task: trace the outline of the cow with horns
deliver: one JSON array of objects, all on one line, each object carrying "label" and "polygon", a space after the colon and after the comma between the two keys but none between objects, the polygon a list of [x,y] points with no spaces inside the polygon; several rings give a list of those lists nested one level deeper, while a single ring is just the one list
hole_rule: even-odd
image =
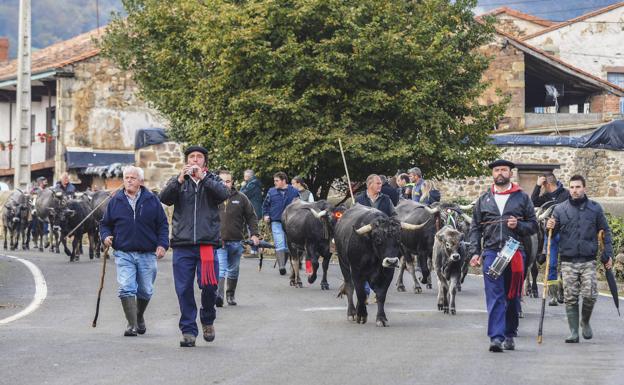
[{"label": "cow with horns", "polygon": [[[429,223],[415,224],[401,222],[397,217],[390,217],[378,210],[357,204],[346,211],[336,226],[335,237],[336,249],[344,282],[339,292],[339,297],[346,294],[348,304],[347,315],[349,319],[361,324],[367,323],[367,316],[365,283],[368,282],[376,294],[377,308],[376,325],[383,327],[387,326],[388,322],[384,309],[385,300],[388,288],[393,278],[394,268],[398,266],[400,252],[401,230],[419,231]],[[354,289],[357,297],[357,308],[354,304],[353,296]]]},{"label": "cow with horns", "polygon": [[290,254],[292,272],[290,278],[290,285],[299,288],[303,286],[299,275],[301,258],[305,254],[307,255],[306,268],[309,261],[310,269],[306,269],[308,274],[308,283],[312,284],[316,281],[319,264],[319,257],[323,257],[323,276],[321,282],[321,290],[328,290],[327,273],[331,256],[330,243],[333,237],[335,224],[342,214],[344,207],[335,208],[324,200],[310,203],[299,200],[295,200],[285,209],[282,215],[282,222],[285,233]]}]

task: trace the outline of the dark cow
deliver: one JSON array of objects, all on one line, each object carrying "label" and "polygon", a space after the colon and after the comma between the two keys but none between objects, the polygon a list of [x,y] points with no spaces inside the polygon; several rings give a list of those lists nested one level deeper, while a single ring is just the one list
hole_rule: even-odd
[{"label": "dark cow", "polygon": [[[523,243],[527,257],[525,292],[530,297],[535,298],[539,298],[537,282],[537,278],[539,270],[538,263],[543,264],[545,257],[543,248],[544,240],[547,236],[546,223],[556,205],[555,202],[548,202],[536,209],[536,217],[538,224],[538,232],[525,241]],[[562,290],[561,285],[558,289]],[[559,293],[562,298],[562,293]]]},{"label": "dark cow", "polygon": [[302,283],[299,274],[301,258],[305,252],[311,261],[312,271],[308,278],[308,283],[312,284],[316,279],[319,266],[319,257],[323,256],[323,276],[321,282],[321,290],[328,290],[327,273],[331,256],[330,243],[334,233],[334,228],[337,219],[345,208],[334,209],[332,205],[323,200],[311,203],[295,200],[285,209],[282,215],[282,224],[285,232],[291,259],[291,265],[292,271],[290,279],[291,286],[302,287]]},{"label": "dark cow", "polygon": [[[463,234],[463,239],[466,240],[469,238],[469,233],[472,217],[466,214],[465,211],[472,209],[473,205],[468,205],[464,206],[451,203],[439,203],[441,220],[441,224],[450,226],[456,230]],[[461,257],[461,278],[457,286],[457,291],[460,292],[461,288],[469,269],[470,256],[468,250],[469,242],[463,241],[460,242],[459,253]]]},{"label": "dark cow", "polygon": [[[18,248],[20,236],[22,240],[22,249],[24,250],[28,249],[26,232],[29,225],[29,213],[30,211],[29,196],[19,191],[14,191],[5,203],[3,209],[2,217],[4,229],[4,249],[6,250],[8,245],[12,251]],[[7,245],[7,240],[10,243]]]},{"label": "dark cow", "polygon": [[[388,217],[382,211],[357,204],[345,212],[336,226],[334,239],[344,282],[339,292],[339,297],[346,294],[348,303],[347,318],[362,324],[366,323],[367,317],[365,283],[369,282],[371,288],[375,291],[378,309],[376,319],[377,326],[387,326],[388,322],[384,310],[384,306],[387,290],[393,278],[394,268],[398,263],[401,253],[400,246],[401,228],[417,231],[427,224],[415,225],[402,223],[395,217]],[[357,310],[353,302],[353,293],[354,289],[357,296]]]},{"label": "dark cow", "polygon": [[[45,188],[38,196],[35,201],[35,209],[34,214],[38,220],[37,226],[41,226],[36,230],[39,234],[43,234],[43,229],[44,223],[48,223],[48,235],[45,247],[51,246],[51,251],[58,253],[60,252],[60,238],[59,215],[66,202],[66,198],[62,191],[58,191],[52,188]],[[38,240],[39,244],[39,250],[43,251],[44,246],[43,241],[44,236],[40,236]]]},{"label": "dark cow", "polygon": [[[90,259],[94,259],[95,233],[96,225],[92,216],[81,224],[79,223],[91,212],[91,207],[87,199],[81,196],[77,196],[68,200],[65,206],[61,210],[58,218],[61,231],[61,238],[65,252],[70,258],[70,262],[79,261],[78,252],[82,243],[83,235],[87,233],[89,240],[89,255]],[[67,246],[67,234],[74,229],[72,244],[72,249],[70,252]]]},{"label": "dark cow", "polygon": [[438,281],[438,310],[445,311],[443,313],[456,315],[455,299],[462,273],[462,266],[463,262],[460,250],[464,234],[454,228],[450,225],[445,225],[436,234],[433,249],[433,265]]},{"label": "dark cow", "polygon": [[[416,225],[416,224],[427,223],[426,226],[415,232],[402,230],[401,239],[401,252],[402,256],[397,284],[397,291],[404,292],[405,288],[403,281],[403,272],[407,269],[414,281],[414,293],[421,293],[422,289],[419,282],[426,283],[428,288],[431,288],[430,272],[432,263],[432,252],[435,234],[440,223],[440,208],[432,208],[410,200],[401,200],[395,209],[399,220],[403,222]],[[413,260],[415,255],[416,261]]]},{"label": "dark cow", "polygon": [[107,201],[110,197],[110,193],[106,191],[97,191],[89,195],[89,199],[91,210],[96,210],[92,213],[95,229],[94,239],[95,245],[94,244],[96,256],[99,259],[101,250],[101,240],[99,234],[99,226],[102,219],[106,211],[107,205]]}]

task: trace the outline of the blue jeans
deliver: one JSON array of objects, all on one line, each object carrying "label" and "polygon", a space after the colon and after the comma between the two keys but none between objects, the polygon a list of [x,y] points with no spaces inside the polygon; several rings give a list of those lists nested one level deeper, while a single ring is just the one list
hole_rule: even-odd
[{"label": "blue jeans", "polygon": [[[519,323],[520,300],[519,296],[513,299],[508,299],[507,295],[510,288],[511,280],[511,264],[506,267],[502,276],[495,279],[486,274],[497,255],[497,251],[493,250],[485,250],[483,253],[483,261],[484,283],[487,310],[488,314],[488,335],[492,341],[496,339],[502,341],[507,337],[516,337]],[[523,265],[526,266],[526,254],[522,251]]]},{"label": "blue jeans", "polygon": [[119,298],[130,297],[136,296],[139,299],[149,300],[153,293],[153,284],[156,278],[157,272],[156,254],[152,252],[126,252],[115,249],[114,253],[117,270],[117,280],[119,285],[118,294]]},{"label": "blue jeans", "polygon": [[287,251],[286,235],[283,229],[281,222],[272,221],[271,224],[272,233],[276,251]]},{"label": "blue jeans", "polygon": [[[558,245],[560,238],[560,234],[558,233],[551,238],[550,253],[549,264],[548,281],[553,281],[558,280],[557,268],[558,260]],[[547,248],[548,238],[547,235],[544,239],[544,243],[543,248],[545,251]]]},{"label": "blue jeans", "polygon": [[217,249],[217,253],[219,264],[219,278],[238,279],[239,273],[240,259],[243,251],[243,247],[240,241],[224,241],[224,247]]},{"label": "blue jeans", "polygon": [[[201,266],[199,245],[195,246],[181,247],[173,247],[173,270],[175,291],[177,295],[181,314],[179,322],[179,328],[183,334],[187,334],[198,335],[198,327],[196,322],[197,312],[197,307],[194,292],[194,283],[196,272],[198,285],[201,290],[201,297],[200,320],[203,325],[212,325],[216,317],[215,303],[217,295],[217,285],[202,285],[200,280],[201,274]],[[219,271],[218,260],[215,247],[214,269],[215,273]]]}]

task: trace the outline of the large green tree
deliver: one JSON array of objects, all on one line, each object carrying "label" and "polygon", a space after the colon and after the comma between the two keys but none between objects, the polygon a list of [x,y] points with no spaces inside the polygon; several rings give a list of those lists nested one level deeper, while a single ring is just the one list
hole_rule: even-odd
[{"label": "large green tree", "polygon": [[250,167],[266,178],[279,170],[306,176],[313,188],[325,197],[332,181],[344,175],[337,139],[342,138],[352,180],[362,180],[369,172],[394,173],[397,169],[417,165],[430,177],[461,177],[478,175],[483,172],[483,162],[496,156],[497,150],[488,143],[488,134],[502,114],[503,105],[481,106],[475,102],[486,86],[480,79],[489,62],[477,49],[491,39],[492,26],[476,22],[471,10],[477,1],[411,0],[123,0],[127,16],[114,18],[102,43],[104,53],[113,58],[121,67],[132,71],[144,97],[166,116],[172,124],[171,133],[177,140],[203,144],[210,148],[211,165],[229,168],[238,173]]}]

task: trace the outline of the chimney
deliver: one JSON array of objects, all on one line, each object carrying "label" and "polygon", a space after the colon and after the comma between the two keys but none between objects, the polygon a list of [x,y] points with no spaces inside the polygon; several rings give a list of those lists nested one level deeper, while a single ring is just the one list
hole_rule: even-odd
[{"label": "chimney", "polygon": [[9,61],[9,41],[8,37],[0,37],[0,63],[5,63]]}]

